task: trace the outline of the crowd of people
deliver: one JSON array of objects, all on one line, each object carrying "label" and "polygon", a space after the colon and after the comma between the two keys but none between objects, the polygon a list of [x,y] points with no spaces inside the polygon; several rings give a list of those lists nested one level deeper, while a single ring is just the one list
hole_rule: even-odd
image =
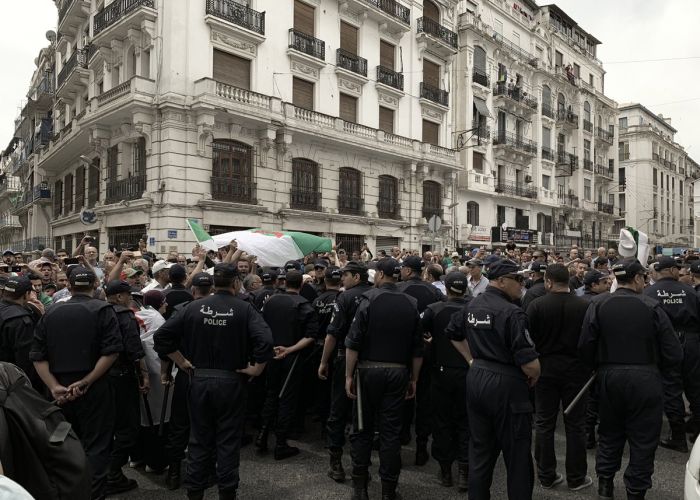
[{"label": "crowd of people", "polygon": [[[604,247],[592,252],[573,247],[565,254],[507,244],[502,248],[422,253],[396,247],[373,255],[367,247],[309,255],[277,267],[262,267],[233,241],[216,253],[197,246],[188,255],[172,252],[159,259],[141,241],[131,249],[99,255],[89,236],[72,253],[49,249],[27,256],[6,249],[0,269],[0,360],[21,367],[37,391],[60,407],[82,441],[92,474],[91,499],[121,493],[139,487],[122,472],[127,465],[165,476],[169,489],[186,488],[189,499],[202,499],[207,488],[216,482],[221,500],[237,498],[240,446],[253,445],[259,454],[269,453],[271,433],[275,460],[289,460],[300,452],[292,443],[316,424],[327,441],[330,479],[342,483],[348,478],[342,462],[350,422],[352,500],[367,500],[371,451],[378,448],[383,500],[395,499],[401,468],[400,449],[415,439],[415,465],[423,466],[432,458],[440,464],[439,483],[487,500],[496,460],[502,452],[506,467],[509,499],[532,498],[535,479],[531,447],[534,417],[536,477],[542,488],[553,488],[565,481],[572,492],[590,487],[586,449],[598,448],[596,462],[599,497],[611,498],[625,443],[630,447],[630,462],[623,477],[629,499],[642,499],[650,487],[657,445],[685,453],[700,430],[700,258],[690,250],[681,259],[659,255],[644,264]],[[558,472],[553,436],[560,409],[571,406],[564,415],[567,450],[565,475]],[[662,413],[669,422],[670,436],[661,440]]]}]

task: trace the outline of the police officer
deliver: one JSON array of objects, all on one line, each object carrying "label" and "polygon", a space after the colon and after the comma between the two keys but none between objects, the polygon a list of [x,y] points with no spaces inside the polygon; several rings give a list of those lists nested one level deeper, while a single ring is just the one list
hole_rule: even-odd
[{"label": "police officer", "polygon": [[485,292],[471,300],[461,313],[453,317],[448,329],[448,334],[456,347],[468,358],[473,355],[474,360],[467,374],[467,403],[470,432],[469,477],[469,499],[480,500],[490,498],[490,489],[493,471],[498,455],[502,450],[507,472],[507,487],[509,500],[531,499],[534,484],[531,450],[532,405],[529,398],[529,388],[535,385],[540,373],[538,354],[529,335],[527,318],[524,311],[516,304],[521,295],[522,276],[516,263],[505,258],[491,262],[488,273],[489,285]]},{"label": "police officer", "polygon": [[92,499],[104,499],[106,478],[109,466],[114,423],[114,402],[110,382],[105,376],[123,349],[122,338],[115,311],[108,303],[92,298],[96,278],[93,272],[81,266],[77,266],[72,271],[69,279],[72,297],[68,301],[53,305],[42,317],[37,325],[30,355],[37,372],[55,400],[62,406],[66,418],[76,430],[84,447],[92,473]]},{"label": "police officer", "polygon": [[690,270],[694,280],[694,288],[696,292],[700,292],[700,259],[692,261],[690,266]]},{"label": "police officer", "polygon": [[262,311],[263,305],[270,296],[277,292],[278,278],[278,270],[268,268],[262,271],[261,278],[263,287],[253,293],[253,303],[258,311]]},{"label": "police officer", "polygon": [[469,298],[467,294],[468,286],[467,277],[459,271],[452,271],[445,278],[447,301],[430,304],[423,313],[421,319],[421,325],[425,335],[429,336],[433,360],[431,390],[432,402],[434,409],[432,456],[440,465],[439,480],[444,487],[452,487],[452,464],[456,459],[458,466],[458,489],[465,492],[468,487],[469,426],[467,414],[466,391],[466,374],[469,366],[467,360],[453,345],[445,332],[452,316],[463,308]]},{"label": "police officer", "polygon": [[661,432],[663,407],[663,384],[660,372],[677,369],[682,361],[682,349],[668,317],[659,303],[642,294],[645,283],[644,267],[635,259],[627,257],[611,267],[619,285],[615,292],[591,303],[584,320],[579,349],[582,360],[592,366],[597,364],[597,378],[600,420],[596,470],[599,481],[598,495],[602,498],[613,499],[613,480],[620,467],[626,440],[630,448],[630,461],[624,476],[628,499],[633,500],[643,499],[646,491],[651,487],[655,452]]},{"label": "police officer", "polygon": [[[405,398],[413,398],[422,362],[423,344],[416,299],[399,291],[396,281],[400,273],[400,264],[391,257],[377,262],[375,277],[375,288],[364,293],[345,341],[346,351],[346,394],[352,399],[361,398],[354,406],[353,414],[354,426],[350,438],[352,451],[354,500],[367,500],[368,471],[374,435],[375,417],[378,422],[380,434],[379,475],[382,481],[382,500],[394,500],[401,467],[400,448],[401,417]],[[357,366],[357,384],[353,378]],[[362,412],[362,421],[358,420],[360,408]]]},{"label": "police officer", "polygon": [[[415,405],[416,421],[415,427],[416,437],[416,447],[415,464],[421,466],[426,464],[429,458],[427,444],[431,431],[432,410],[430,400],[430,358],[426,352],[425,361],[421,368],[422,372],[418,378],[419,382],[415,401],[408,402],[405,406],[402,433],[402,444],[407,444],[410,440],[410,426],[413,420],[414,407]],[[417,256],[408,256],[401,265],[401,281],[398,285],[399,290],[415,298],[417,302],[419,313],[423,313],[429,304],[445,300],[445,296],[434,286],[422,280],[421,274],[425,263]]]},{"label": "police officer", "polygon": [[331,405],[328,420],[326,426],[330,459],[329,477],[338,482],[344,482],[346,473],[343,469],[341,459],[345,442],[345,426],[351,415],[352,404],[345,391],[345,349],[344,342],[362,296],[366,292],[372,288],[368,281],[368,269],[364,263],[356,261],[350,261],[341,271],[342,275],[341,279],[344,290],[336,299],[331,321],[327,328],[321,362],[318,371],[318,376],[323,380],[329,377],[329,363],[332,363],[331,386]]},{"label": "police officer", "polygon": [[658,280],[652,285],[645,289],[644,294],[656,300],[669,317],[683,348],[684,354],[683,363],[678,372],[673,373],[669,372],[665,385],[664,409],[670,426],[670,436],[660,441],[662,447],[681,452],[688,452],[685,430],[685,407],[682,394],[684,388],[693,415],[696,421],[690,423],[693,428],[697,427],[700,413],[700,298],[693,287],[678,281],[679,265],[672,257],[664,256],[659,258],[654,267],[658,275]]},{"label": "police officer", "polygon": [[0,361],[12,363],[16,365],[25,372],[35,390],[43,394],[45,387],[29,358],[34,332],[35,322],[33,316],[27,308],[27,304],[32,294],[32,284],[27,277],[11,276],[6,279],[3,296],[0,302]]},{"label": "police officer", "polygon": [[187,272],[184,266],[179,264],[175,264],[170,267],[168,273],[171,286],[164,290],[167,306],[164,316],[166,320],[172,315],[175,307],[179,304],[189,302],[193,300],[193,296],[184,284],[187,278]]},{"label": "police officer", "polygon": [[267,392],[262,414],[263,423],[256,439],[255,445],[259,452],[266,452],[269,430],[274,426],[276,436],[275,459],[282,460],[298,454],[299,449],[288,444],[287,440],[299,400],[301,367],[299,359],[303,350],[312,345],[317,337],[318,323],[316,314],[310,302],[299,294],[303,281],[303,275],[298,270],[289,270],[286,275],[286,292],[272,295],[263,306],[263,317],[271,330],[274,343],[275,355],[267,370]]},{"label": "police officer", "polygon": [[583,299],[590,303],[593,298],[610,291],[611,284],[611,280],[607,272],[604,273],[596,269],[591,269],[584,276],[583,282],[584,284],[584,292],[581,296]]},{"label": "police officer", "polygon": [[547,268],[547,263],[536,261],[530,265],[531,277],[530,275],[531,285],[527,290],[521,302],[523,308],[525,311],[533,300],[546,294],[547,292],[545,288],[544,278],[544,274]]},{"label": "police officer", "polygon": [[[161,356],[166,355],[176,363],[180,369],[191,375],[189,398],[191,429],[186,484],[189,500],[201,500],[209,483],[210,467],[215,461],[220,500],[235,499],[239,481],[240,445],[245,413],[246,385],[248,377],[259,375],[273,355],[271,332],[252,305],[237,298],[241,285],[237,269],[233,264],[224,263],[214,266],[214,294],[189,303],[167,321],[154,335],[155,349]],[[249,352],[254,360],[252,364],[247,363]]]}]

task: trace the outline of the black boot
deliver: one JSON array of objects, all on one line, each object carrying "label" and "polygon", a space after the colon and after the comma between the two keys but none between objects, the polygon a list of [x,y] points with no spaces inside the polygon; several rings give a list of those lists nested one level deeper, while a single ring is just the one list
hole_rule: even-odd
[{"label": "black boot", "polygon": [[295,447],[289,445],[285,439],[278,439],[274,452],[274,456],[275,460],[283,460],[294,456],[299,454],[300,452],[299,448]]},{"label": "black boot", "polygon": [[463,492],[468,491],[468,463],[458,463],[458,482],[457,480],[458,491]]},{"label": "black boot", "polygon": [[633,490],[627,489],[627,499],[630,500],[644,500],[646,491],[644,490]]},{"label": "black boot", "polygon": [[443,487],[449,487],[453,486],[452,469],[452,462],[440,462],[440,470],[438,474],[438,478],[440,483]]},{"label": "black boot", "polygon": [[220,490],[219,493],[219,500],[236,500],[237,496],[237,493],[235,489],[230,489],[226,490]]},{"label": "black boot", "polygon": [[685,423],[680,424],[672,424],[668,439],[661,439],[659,444],[663,447],[669,449],[683,453],[687,453],[688,449],[685,431]]},{"label": "black boot", "polygon": [[366,472],[363,474],[353,474],[352,477],[353,489],[352,500],[369,500],[367,488],[368,482],[368,475]]},{"label": "black boot", "polygon": [[188,500],[203,500],[204,498],[204,491],[198,491],[188,491],[187,496]]},{"label": "black boot", "polygon": [[138,487],[138,483],[134,479],[130,479],[125,476],[120,468],[113,467],[107,477],[106,489],[105,494],[108,496],[123,493],[129,491]]},{"label": "black boot", "polygon": [[397,482],[389,481],[382,480],[381,485],[382,483],[382,500],[395,500],[400,499],[396,492]]},{"label": "black boot", "polygon": [[166,478],[166,487],[170,490],[176,490],[180,488],[181,482],[181,462],[177,461],[170,464]]},{"label": "black boot", "polygon": [[614,484],[612,478],[607,479],[605,478],[599,478],[598,493],[599,498],[609,500],[614,498]]},{"label": "black boot", "polygon": [[267,452],[268,448],[268,441],[269,429],[267,425],[262,425],[255,440],[255,446],[258,452],[262,453]]},{"label": "black boot", "polygon": [[341,483],[345,481],[345,473],[342,464],[342,448],[330,448],[330,467],[328,472],[328,476],[335,481]]},{"label": "black boot", "polygon": [[427,447],[427,443],[422,443],[416,442],[416,446],[415,465],[419,466],[423,466],[428,462],[429,458]]}]

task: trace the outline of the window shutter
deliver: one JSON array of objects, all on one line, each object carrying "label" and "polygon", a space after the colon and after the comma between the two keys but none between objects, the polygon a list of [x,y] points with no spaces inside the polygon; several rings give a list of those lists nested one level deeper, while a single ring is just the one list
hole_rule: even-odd
[{"label": "window shutter", "polygon": [[422,127],[422,142],[437,145],[439,145],[439,124],[427,120],[423,120]]},{"label": "window shutter", "polygon": [[483,172],[483,154],[477,152],[473,152],[473,169],[478,172]]},{"label": "window shutter", "polygon": [[387,133],[394,134],[394,110],[385,107],[379,106],[379,129]]},{"label": "window shutter", "polygon": [[440,66],[424,58],[423,65],[423,82],[431,86],[436,88],[440,88]]},{"label": "window shutter", "polygon": [[77,212],[81,210],[84,206],[85,196],[85,167],[80,166],[76,171],[75,176],[75,211]]},{"label": "window shutter", "polygon": [[69,174],[65,177],[64,186],[65,195],[64,198],[64,206],[63,215],[69,215],[73,210],[73,174]]},{"label": "window shutter", "polygon": [[314,8],[311,6],[299,0],[295,0],[294,5],[294,29],[314,37],[315,32],[314,13]]},{"label": "window shutter", "polygon": [[340,48],[344,50],[353,54],[357,54],[358,50],[358,29],[350,24],[341,21],[340,40]]},{"label": "window shutter", "polygon": [[386,68],[393,70],[395,69],[395,46],[389,43],[382,40],[380,43],[380,65]]},{"label": "window shutter", "polygon": [[293,80],[293,104],[296,106],[304,109],[313,110],[314,100],[313,96],[314,92],[314,84],[302,79],[294,77]]},{"label": "window shutter", "polygon": [[428,0],[425,0],[423,4],[423,16],[432,20],[439,24],[440,21],[440,15],[438,7],[432,2]]},{"label": "window shutter", "polygon": [[213,79],[219,82],[236,87],[246,89],[250,89],[250,60],[243,58],[215,49],[214,48],[213,65]]},{"label": "window shutter", "polygon": [[350,96],[346,94],[340,93],[340,118],[348,122],[357,123],[357,98]]}]

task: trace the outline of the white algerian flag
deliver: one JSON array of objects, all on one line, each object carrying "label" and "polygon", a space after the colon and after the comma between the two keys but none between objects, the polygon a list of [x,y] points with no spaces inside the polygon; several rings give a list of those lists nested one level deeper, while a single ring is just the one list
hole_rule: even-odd
[{"label": "white algerian flag", "polygon": [[199,245],[208,250],[216,251],[219,249],[213,239],[195,219],[187,219],[187,223]]}]

